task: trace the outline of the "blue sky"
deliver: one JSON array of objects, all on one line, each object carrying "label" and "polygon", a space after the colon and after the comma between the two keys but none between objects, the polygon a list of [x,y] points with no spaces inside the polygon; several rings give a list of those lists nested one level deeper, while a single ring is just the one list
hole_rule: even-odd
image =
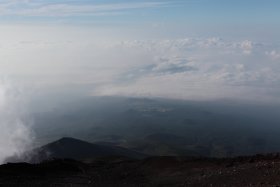
[{"label": "blue sky", "polygon": [[172,0],[174,1],[166,0],[158,1],[120,0],[116,1],[110,0],[105,1],[97,0],[83,0],[79,1],[69,0],[60,0],[56,1],[52,0],[2,0],[0,3],[0,23],[5,24],[30,24],[45,25],[49,24],[58,25],[68,25],[90,27],[105,27],[110,29],[125,30],[135,30],[138,32],[142,31],[147,35],[147,29],[151,29],[150,35],[153,37],[182,37],[186,34],[194,36],[210,36],[243,37],[260,38],[263,34],[272,36],[269,38],[264,35],[264,40],[272,40],[277,37],[280,30],[280,14],[279,12],[280,2],[276,0]]},{"label": "blue sky", "polygon": [[35,22],[54,21],[58,19],[70,21],[74,23],[85,22],[85,20],[92,22],[99,20],[109,23],[128,22],[132,23],[143,22],[178,22],[184,24],[191,24],[196,23],[200,24],[219,23],[224,24],[235,23],[239,23],[243,24],[248,23],[266,24],[269,23],[274,24],[279,23],[279,10],[280,2],[276,0],[190,0],[178,0],[170,1],[166,0],[158,1],[143,1],[135,0],[129,1],[125,0],[113,1],[99,1],[95,0],[67,1],[63,0],[55,1],[47,0],[43,1],[39,0],[19,1],[20,0],[8,1],[5,0],[0,2],[2,19],[7,21],[30,22]]}]

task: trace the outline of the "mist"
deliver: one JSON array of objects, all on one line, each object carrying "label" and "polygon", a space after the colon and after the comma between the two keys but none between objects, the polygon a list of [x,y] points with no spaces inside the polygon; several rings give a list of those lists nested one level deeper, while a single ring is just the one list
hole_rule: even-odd
[{"label": "mist", "polygon": [[0,84],[0,130],[1,128],[0,135],[0,163],[2,164],[8,157],[18,156],[18,157],[27,151],[31,150],[33,146],[34,136],[31,129],[32,127],[32,122],[31,118],[28,114],[28,107],[26,107],[26,101],[18,88],[13,86],[7,81],[1,81]]}]

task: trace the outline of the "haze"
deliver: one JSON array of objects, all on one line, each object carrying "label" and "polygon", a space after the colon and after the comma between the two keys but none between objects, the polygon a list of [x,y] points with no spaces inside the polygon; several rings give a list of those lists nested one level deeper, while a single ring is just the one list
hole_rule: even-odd
[{"label": "haze", "polygon": [[[274,107],[278,108],[279,104],[280,84],[280,15],[279,10],[280,2],[276,0],[232,0],[228,1],[218,0],[188,0],[182,1],[156,0],[152,1],[124,0],[116,1],[84,0],[78,1],[54,0],[1,0],[0,5],[0,74],[2,81],[1,85],[4,94],[0,97],[0,105],[12,93],[17,93],[12,98],[13,108],[29,111],[28,120],[24,117],[20,117],[20,121],[26,123],[21,129],[29,128],[30,118],[45,119],[40,112],[53,112],[54,116],[60,114],[56,109],[63,107],[63,115],[66,110],[64,104],[74,100],[84,100],[106,96],[126,98],[159,98],[201,102],[210,103],[231,101],[241,108],[249,103],[252,110],[255,106],[267,108],[256,113],[251,112],[249,116],[257,117],[261,113],[273,128],[278,129],[277,125],[279,121]],[[33,138],[31,129],[20,138],[24,140]],[[48,116],[45,122],[39,121],[46,126],[46,121],[58,118]],[[35,129],[42,133],[38,128],[43,126],[34,123]],[[52,136],[42,138],[38,133],[37,138],[50,140]],[[73,133],[62,132],[58,135],[73,135]],[[22,113],[17,110],[13,110],[13,116]],[[256,127],[263,126],[256,123]],[[8,90],[6,85],[11,85]],[[6,144],[4,139],[1,144]],[[27,140],[28,145],[32,144]],[[272,148],[267,150],[276,150]]]}]

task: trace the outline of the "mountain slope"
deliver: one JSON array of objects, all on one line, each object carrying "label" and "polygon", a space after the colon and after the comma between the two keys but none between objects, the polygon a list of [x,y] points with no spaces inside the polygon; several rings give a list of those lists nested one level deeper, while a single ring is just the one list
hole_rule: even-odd
[{"label": "mountain slope", "polygon": [[144,154],[124,148],[116,146],[95,144],[72,138],[66,137],[60,139],[56,141],[45,145],[39,148],[35,149],[30,152],[26,153],[20,158],[9,158],[8,161],[11,162],[19,161],[38,162],[45,160],[56,158],[56,159],[60,158],[64,159],[65,158],[80,160],[84,160],[99,157],[103,157],[118,156],[136,159],[146,158]]}]

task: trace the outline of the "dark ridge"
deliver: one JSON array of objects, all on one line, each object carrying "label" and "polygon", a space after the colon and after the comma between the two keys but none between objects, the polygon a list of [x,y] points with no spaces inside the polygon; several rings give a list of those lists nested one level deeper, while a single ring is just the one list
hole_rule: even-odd
[{"label": "dark ridge", "polygon": [[65,137],[58,140],[31,151],[24,154],[19,157],[12,157],[7,159],[6,162],[21,162],[38,163],[44,160],[55,159],[53,158],[62,159],[66,159],[64,158],[79,160],[89,160],[93,159],[97,157],[124,157],[134,159],[141,159],[147,157],[147,155],[131,150],[125,148],[112,145],[104,145],[91,143],[81,140],[69,137]]}]

